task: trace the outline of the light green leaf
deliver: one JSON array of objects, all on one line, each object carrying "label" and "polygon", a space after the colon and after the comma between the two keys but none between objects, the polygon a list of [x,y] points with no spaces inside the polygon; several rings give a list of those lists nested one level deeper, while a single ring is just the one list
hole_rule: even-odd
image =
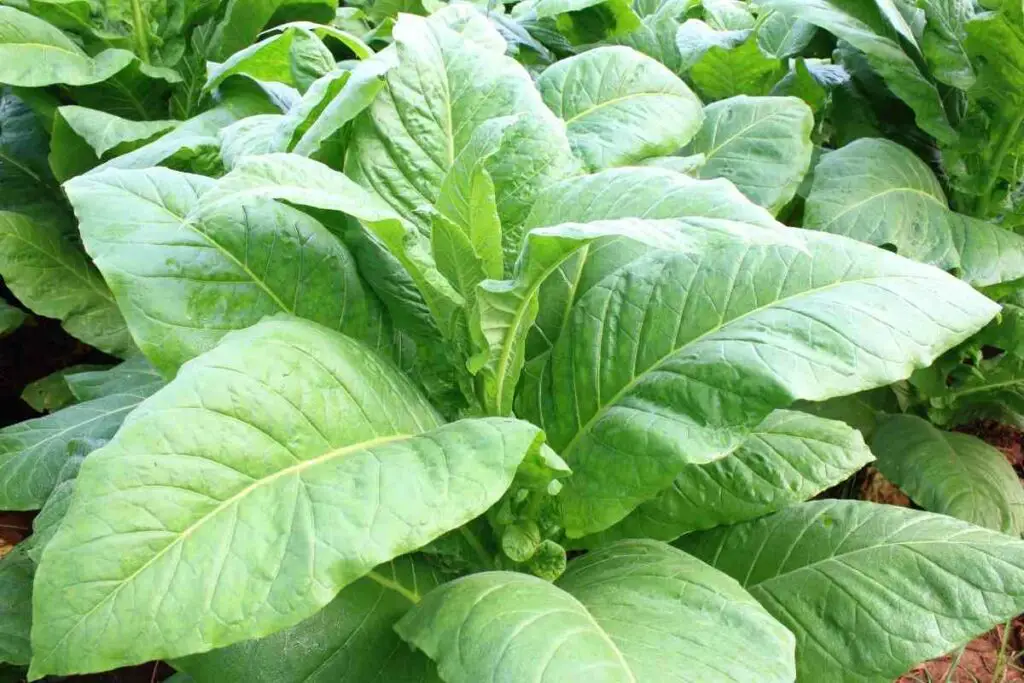
[{"label": "light green leaf", "polygon": [[756,21],[746,2],[739,0],[702,0],[704,15],[710,25],[717,30],[742,30],[754,28]]},{"label": "light green leaf", "polygon": [[604,42],[628,46],[659,61],[675,73],[680,73],[681,56],[676,41],[676,35],[682,18],[690,6],[694,5],[697,0],[666,0],[656,2],[652,0],[646,4],[654,6],[645,7],[643,3],[637,3],[637,10],[642,16],[641,25],[636,29],[628,33],[612,37]]},{"label": "light green leaf", "polygon": [[38,315],[59,319],[69,334],[97,348],[115,355],[129,355],[135,347],[124,320],[102,278],[75,240],[74,226],[69,217],[63,215],[63,206],[50,218],[35,218],[16,213],[0,211],[0,273],[6,285],[24,305]]},{"label": "light green leaf", "polygon": [[[547,362],[520,393],[540,398],[537,406],[521,401],[515,413],[541,426],[574,473],[559,496],[567,535],[574,537],[603,530],[670,485],[684,465],[712,462],[733,451],[772,410],[786,407],[796,400],[821,400],[885,385],[905,378],[981,328],[997,311],[997,306],[948,274],[853,241],[808,231],[765,228],[733,221],[684,221],[689,244],[683,250],[655,252],[608,275],[577,300]],[[629,459],[637,463],[628,467],[608,466]]]},{"label": "light green leaf", "polygon": [[38,413],[52,412],[77,401],[75,397],[65,380],[67,375],[102,369],[106,366],[83,364],[64,368],[33,382],[29,383],[22,392],[21,398]]},{"label": "light green leaf", "polygon": [[553,19],[558,31],[572,44],[589,44],[627,34],[637,29],[640,25],[640,19],[629,0],[527,0],[516,5],[513,9],[512,16],[520,21]]},{"label": "light green leaf", "polygon": [[88,454],[106,444],[109,439],[79,438],[68,443],[67,456],[60,469],[55,486],[39,513],[32,521],[32,535],[22,543],[26,548],[28,554],[34,563],[38,564],[45,548],[56,532],[67,513],[73,495],[75,482],[82,463]]},{"label": "light green leaf", "polygon": [[10,305],[0,299],[0,338],[4,337],[20,327],[27,317],[27,314],[19,308]]},{"label": "light green leaf", "polygon": [[64,380],[74,397],[79,401],[88,401],[112,395],[145,389],[149,385],[156,384],[161,387],[165,380],[153,367],[141,353],[111,368],[66,373]]},{"label": "light green leaf", "polygon": [[62,122],[88,145],[97,157],[101,157],[127,143],[142,145],[157,135],[171,130],[177,126],[180,122],[170,120],[154,121],[134,121],[115,116],[102,111],[71,105],[58,108],[55,121]]},{"label": "light green leaf", "polygon": [[171,121],[132,121],[102,111],[72,105],[59,107],[55,116],[50,147],[49,164],[57,180],[63,181],[94,168],[108,152],[113,151],[113,155],[129,151],[176,127],[179,122]]},{"label": "light green leaf", "polygon": [[58,29],[45,21],[12,7],[0,7],[0,83],[31,88],[60,84],[76,86],[88,85],[106,80],[126,67],[137,58],[128,50],[108,49],[93,58]]},{"label": "light green leaf", "polygon": [[480,515],[506,492],[522,459],[541,445],[542,433],[525,422],[503,419],[466,420],[446,425],[402,373],[358,342],[308,321],[281,316],[228,335],[216,348],[184,366],[173,381],[136,410],[111,443],[87,457],[76,482],[76,493],[65,521],[44,552],[35,583],[32,675],[97,671],[153,660],[175,658],[264,636],[299,623],[324,607],[343,589],[380,564],[411,551]]},{"label": "light green leaf", "polygon": [[913,110],[918,126],[942,142],[950,142],[956,139],[956,133],[951,126],[937,88],[920,70],[912,57],[904,51],[899,41],[899,34],[875,2],[865,2],[861,0],[763,0],[759,3],[765,8],[777,10],[794,18],[808,22],[830,32],[863,53],[871,66],[882,76],[889,88]]},{"label": "light green leaf", "polygon": [[541,74],[537,85],[548,107],[567,123],[567,133],[574,152],[593,170],[628,165],[648,157],[673,153],[686,144],[699,130],[703,117],[700,101],[680,79],[658,62],[627,47],[601,47],[556,63]]},{"label": "light green leaf", "polygon": [[986,286],[1024,278],[1024,237],[986,222],[950,211],[942,187],[927,165],[909,150],[888,140],[862,139],[824,156],[817,166],[804,214],[804,227],[841,234],[877,245],[891,244],[904,256],[946,269],[957,269],[961,277],[975,286]]},{"label": "light green leaf", "polygon": [[521,239],[521,226],[538,192],[553,182],[578,172],[579,166],[571,152],[563,124],[546,108],[527,71],[512,59],[459,37],[454,31],[416,16],[402,16],[394,29],[399,65],[386,73],[386,85],[367,110],[356,118],[346,159],[346,173],[381,196],[424,235],[429,234],[430,220],[424,209],[436,204],[442,181],[481,123],[498,116],[524,115],[515,126],[508,148],[491,157],[486,167],[493,181],[502,225],[506,264],[515,259]]},{"label": "light green leaf", "polygon": [[97,171],[111,168],[120,169],[142,169],[163,165],[170,165],[177,168],[198,166],[197,170],[203,170],[219,163],[219,132],[228,126],[247,117],[262,114],[279,113],[278,109],[269,104],[265,96],[244,88],[235,88],[223,93],[218,105],[182,123],[172,131],[133,151],[109,160],[98,167]]},{"label": "light green leaf", "polygon": [[434,664],[424,655],[406,647],[392,627],[422,596],[442,582],[428,562],[410,555],[379,566],[362,578],[346,587],[323,609],[297,625],[261,639],[253,640],[175,661],[176,666],[189,673],[195,683],[270,680],[280,683],[439,683]]},{"label": "light green leaf", "polygon": [[797,98],[751,97],[742,95],[708,105],[705,109],[706,120],[700,131],[685,151],[691,154],[704,154],[705,162],[698,172],[698,177],[708,179],[721,177],[730,180],[751,200],[776,214],[794,197],[810,165],[813,148],[811,136],[814,125],[814,115],[810,108]]},{"label": "light green leaf", "polygon": [[685,72],[691,70],[712,48],[719,48],[725,50],[730,50],[739,46],[745,42],[750,35],[750,30],[724,31],[716,30],[701,20],[689,19],[678,28],[675,36],[675,40],[679,56],[678,72]]},{"label": "light green leaf", "polygon": [[788,16],[781,12],[772,12],[761,24],[757,29],[756,36],[758,46],[765,56],[775,59],[785,59],[798,55],[808,46],[815,36],[818,29],[814,24]]},{"label": "light green leaf", "polygon": [[675,544],[735,578],[771,613],[794,633],[797,640],[797,680],[843,683],[888,683],[918,662],[945,654],[1022,610],[1024,603],[1024,542],[944,516],[864,502],[831,500],[803,504],[752,522],[684,536]]},{"label": "light green leaf", "polygon": [[651,157],[642,161],[637,164],[638,166],[653,167],[669,170],[692,177],[696,177],[701,167],[705,164],[706,158],[703,154],[694,154],[696,155],[676,156],[663,156]]},{"label": "light green leaf", "polygon": [[397,272],[388,266],[379,270],[375,261],[367,275],[376,285],[394,286],[394,280],[403,277],[415,283],[418,304],[425,302],[436,325],[450,339],[454,338],[464,300],[439,271],[429,249],[429,244],[415,228],[403,221],[395,211],[374,194],[361,188],[346,176],[318,162],[293,154],[276,154],[247,158],[214,187],[209,203],[231,201],[234,193],[244,196],[279,200],[310,208],[342,213],[357,219],[368,232],[375,252],[364,249],[360,255],[360,262],[366,268],[369,259],[385,256],[401,265]]},{"label": "light green leaf", "polygon": [[231,55],[252,45],[261,31],[270,21],[278,10],[290,5],[298,5],[299,16],[292,15],[292,18],[314,19],[321,23],[329,23],[337,8],[337,2],[330,0],[309,0],[300,4],[289,0],[227,0],[210,40],[210,58],[221,61],[228,59]]},{"label": "light green leaf", "polygon": [[582,674],[595,683],[628,683],[662,681],[717,683],[750,680],[780,683],[793,680],[793,639],[735,581],[667,545],[653,541],[637,540],[615,544],[574,561],[555,585],[524,574],[497,572],[475,574],[444,584],[427,595],[395,626],[401,636],[431,656],[438,664],[439,674],[450,683],[475,683],[486,680],[533,681],[544,683],[578,680]]},{"label": "light green leaf", "polygon": [[150,382],[131,387],[105,397],[71,405],[49,415],[19,423],[0,429],[0,508],[7,510],[39,510],[59,480],[60,471],[68,456],[68,446],[74,439],[93,438],[103,439],[112,437],[127,416],[141,402],[161,386],[161,382]]},{"label": "light green leaf", "polygon": [[313,32],[303,28],[289,27],[283,31],[245,48],[234,54],[223,63],[210,65],[204,89],[208,91],[215,88],[231,75],[244,75],[258,81],[268,81],[282,83],[296,88],[304,92],[314,81],[336,68],[336,63],[330,51]]},{"label": "light green leaf", "polygon": [[640,506],[624,520],[606,531],[579,541],[579,547],[598,547],[618,538],[651,538],[670,541],[690,532],[755,519],[809,499],[848,478],[874,459],[859,432],[843,423],[788,410],[779,410],[768,416],[734,452],[710,464],[685,466],[670,488]]},{"label": "light green leaf", "polygon": [[[83,240],[99,270],[105,275],[142,350],[158,369],[170,375],[185,361],[209,349],[230,330],[246,328],[267,315],[284,312],[310,319],[379,347],[390,344],[388,326],[378,303],[363,285],[348,249],[317,220],[288,205],[230,189],[237,176],[229,175],[217,186],[212,179],[158,168],[141,171],[108,170],[74,178],[65,187],[78,215]],[[218,188],[205,202],[203,194]]]},{"label": "light green leaf", "polygon": [[31,626],[32,590],[34,571],[34,565],[22,548],[17,547],[0,559],[0,664],[7,663],[18,665],[27,665],[31,657],[29,634]]},{"label": "light green leaf", "polygon": [[280,134],[285,116],[278,114],[264,114],[245,118],[232,124],[220,132],[220,153],[226,168],[231,169],[245,156],[265,154],[285,151],[286,136]]},{"label": "light green leaf", "polygon": [[1019,537],[1024,531],[1024,490],[1015,472],[1003,454],[979,439],[969,435],[939,430],[923,419],[908,414],[889,418],[879,428],[871,442],[871,448],[878,457],[877,466],[884,476],[898,486],[917,504],[926,510],[959,518],[974,524]]},{"label": "light green leaf", "polygon": [[359,60],[368,59],[374,54],[374,50],[360,37],[350,32],[333,25],[328,25],[307,21],[293,21],[273,27],[271,31],[278,32],[293,28],[301,29],[311,32],[326,43],[326,38],[331,38],[350,50]]}]

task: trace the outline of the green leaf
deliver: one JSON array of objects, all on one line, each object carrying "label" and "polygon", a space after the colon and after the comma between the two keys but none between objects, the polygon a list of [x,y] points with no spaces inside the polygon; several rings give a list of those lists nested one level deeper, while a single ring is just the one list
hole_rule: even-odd
[{"label": "green leaf", "polygon": [[[525,422],[503,419],[466,420],[445,425],[411,382],[362,344],[310,322],[281,316],[227,336],[216,348],[183,367],[173,382],[140,406],[110,444],[85,459],[68,516],[44,552],[36,578],[32,675],[97,671],[158,659],[176,658],[266,635],[292,626],[323,608],[344,588],[380,564],[415,549],[480,515],[506,491],[520,462],[542,442],[542,432]],[[155,597],[143,604],[131,598],[140,594]]]},{"label": "green leaf", "polygon": [[1024,490],[1015,472],[1003,454],[979,439],[969,435],[939,430],[923,419],[909,415],[889,417],[879,428],[871,442],[872,449],[878,457],[877,467],[885,477],[897,485],[917,504],[926,510],[959,518],[974,524],[1019,537],[1024,531]]},{"label": "green leaf", "polygon": [[690,154],[704,154],[705,162],[698,172],[698,177],[708,179],[723,177],[731,181],[751,200],[776,214],[794,197],[811,163],[812,150],[811,135],[814,125],[814,115],[810,108],[797,98],[753,97],[742,95],[708,105],[705,109],[706,120],[700,131],[685,151]]},{"label": "green leaf", "polygon": [[215,107],[181,123],[172,131],[135,150],[109,160],[99,166],[96,171],[110,168],[121,169],[142,169],[163,165],[168,165],[179,169],[197,166],[202,170],[219,163],[220,142],[217,136],[221,130],[244,118],[256,115],[281,112],[268,102],[265,96],[243,88],[234,88],[222,94],[220,103]]},{"label": "green leaf", "polygon": [[785,75],[786,69],[780,60],[767,58],[759,48],[749,29],[735,30],[715,30],[699,20],[688,20],[677,32],[676,40],[681,56],[680,68],[689,72],[688,77],[705,99],[718,100],[741,94],[754,95],[766,95],[777,81]]},{"label": "green leaf", "polygon": [[32,535],[22,542],[33,562],[38,564],[45,548],[56,532],[67,513],[73,494],[76,479],[82,463],[88,454],[106,444],[108,439],[81,438],[72,440],[68,446],[67,458],[63,463],[58,475],[56,484],[39,513],[32,521]]},{"label": "green leaf", "polygon": [[50,148],[49,165],[58,181],[63,181],[92,169],[110,152],[115,156],[141,146],[161,134],[173,129],[179,124],[175,121],[132,121],[101,111],[72,105],[59,107],[55,116]]},{"label": "green leaf", "polygon": [[401,17],[394,29],[399,64],[386,73],[386,84],[369,109],[356,118],[346,159],[346,173],[384,198],[400,215],[426,235],[430,232],[430,219],[423,209],[436,203],[443,180],[480,125],[493,117],[523,114],[513,133],[515,143],[491,157],[486,167],[493,181],[502,225],[506,262],[511,263],[518,251],[523,221],[538,192],[555,181],[577,172],[579,167],[570,150],[563,124],[546,108],[527,71],[512,59],[463,38],[445,26],[411,15]]},{"label": "green leaf", "polygon": [[60,84],[79,86],[104,81],[123,69],[137,58],[131,51],[118,49],[108,49],[93,58],[58,29],[43,20],[11,7],[0,7],[0,83],[31,88]]},{"label": "green leaf", "polygon": [[[310,319],[378,346],[390,343],[388,327],[380,307],[362,283],[350,253],[340,241],[316,219],[282,203],[225,189],[236,179],[229,174],[218,186],[208,178],[162,169],[122,171],[112,169],[75,178],[65,187],[78,215],[83,240],[98,268],[104,273],[144,354],[162,371],[171,375],[183,362],[213,347],[228,331],[248,327],[265,316],[283,312]],[[203,194],[219,186],[223,191],[203,202]]]},{"label": "green leaf", "polygon": [[124,320],[100,274],[77,243],[73,225],[62,206],[49,218],[35,218],[23,214],[0,211],[0,273],[6,285],[24,305],[38,315],[59,319],[69,334],[108,353],[121,356],[130,354],[135,347]]},{"label": "green leaf", "polygon": [[52,412],[77,401],[66,381],[66,375],[102,369],[106,366],[83,364],[64,368],[33,382],[29,383],[24,389],[21,395],[22,399],[37,412],[43,413]]},{"label": "green leaf", "polygon": [[76,438],[111,438],[119,428],[127,415],[147,397],[161,387],[161,382],[151,382],[129,387],[105,397],[71,405],[46,416],[22,422],[0,429],[0,510],[39,510],[59,480],[60,471],[67,457],[68,445]]},{"label": "green leaf", "polygon": [[667,545],[653,541],[635,540],[618,543],[573,561],[556,585],[522,574],[501,571],[475,574],[444,584],[425,596],[396,626],[398,634],[436,660],[441,677],[450,683],[475,683],[486,680],[528,680],[543,683],[578,680],[583,671],[591,681],[606,683],[671,680],[683,682],[722,683],[743,680],[774,682],[793,681],[793,636],[780,626],[733,580]]},{"label": "green leaf", "polygon": [[944,143],[956,140],[956,133],[950,124],[938,89],[920,70],[912,57],[905,52],[900,43],[900,34],[880,11],[877,3],[858,0],[764,0],[759,4],[766,9],[772,9],[817,26],[845,41],[864,54],[869,64],[882,76],[889,88],[913,110],[918,126]]},{"label": "green leaf", "polygon": [[700,101],[676,75],[654,60],[626,47],[601,47],[556,63],[540,75],[537,85],[548,107],[567,123],[567,133],[574,152],[593,170],[628,165],[648,157],[675,152],[692,139],[699,129],[703,118]]},{"label": "green leaf", "polygon": [[677,71],[682,72],[690,71],[712,48],[719,48],[723,50],[731,50],[743,44],[751,34],[749,30],[726,31],[716,30],[701,20],[695,19],[689,19],[678,28],[675,37],[676,46],[679,54],[679,62]]},{"label": "green leaf", "polygon": [[203,89],[208,91],[215,88],[231,75],[244,75],[256,80],[283,83],[305,92],[314,81],[336,68],[336,63],[330,51],[313,32],[303,28],[289,27],[283,31],[245,48],[234,54],[221,64],[211,64],[208,68],[208,77]]},{"label": "green leaf", "polygon": [[298,3],[287,0],[227,0],[210,40],[209,58],[221,61],[228,59],[231,55],[252,45],[261,31],[271,20],[277,11],[290,4],[298,6],[300,16],[290,16],[289,19],[314,19],[327,24],[337,8],[337,2],[330,0],[310,0]]},{"label": "green leaf", "polygon": [[597,547],[619,538],[651,538],[670,541],[690,532],[755,519],[809,499],[848,478],[874,459],[859,432],[843,423],[788,410],[779,410],[768,416],[733,453],[709,464],[685,466],[670,488],[640,506],[624,520],[606,531],[578,541],[580,547]]},{"label": "green leaf", "polygon": [[114,367],[97,370],[70,372],[63,378],[71,392],[78,401],[88,401],[122,393],[130,392],[152,384],[163,385],[164,379],[142,355],[137,355]]},{"label": "green leaf", "polygon": [[797,680],[845,683],[888,683],[917,663],[950,651],[1024,609],[1024,542],[944,516],[863,502],[834,500],[801,504],[760,520],[685,536],[675,544],[737,579],[771,613],[794,633],[797,640]]},{"label": "green leaf", "polygon": [[935,79],[941,82],[963,90],[967,90],[975,83],[975,75],[972,63],[965,46],[967,38],[967,26],[975,12],[975,3],[971,0],[930,0],[921,5],[926,15],[927,22],[921,44],[922,52]]},{"label": "green leaf", "polygon": [[904,256],[946,269],[956,269],[964,280],[978,287],[1012,281],[1024,277],[1024,237],[985,222],[950,211],[942,187],[926,164],[909,150],[888,140],[862,139],[824,156],[815,169],[813,182],[804,213],[804,227],[841,234],[876,245],[892,244]]},{"label": "green leaf", "polygon": [[680,73],[681,56],[676,41],[676,35],[679,28],[681,18],[696,0],[666,0],[658,2],[651,2],[655,7],[644,8],[642,3],[637,3],[637,9],[642,17],[640,27],[627,33],[611,37],[605,42],[628,46],[659,61],[675,73]]},{"label": "green leaf", "polygon": [[522,21],[542,19],[554,19],[556,28],[571,44],[588,44],[623,35],[636,30],[641,23],[629,0],[529,0],[518,4],[513,9],[512,16]]},{"label": "green leaf", "polygon": [[254,681],[271,679],[278,683],[303,683],[327,680],[338,683],[440,683],[433,663],[425,656],[407,647],[393,630],[393,625],[425,594],[441,583],[441,579],[427,562],[408,555],[379,566],[341,591],[325,608],[295,626],[258,640],[253,640],[175,661],[175,666],[189,673],[195,683],[221,683],[225,681]]},{"label": "green leaf", "polygon": [[32,619],[32,591],[34,571],[35,567],[23,548],[16,547],[0,559],[0,662],[27,666],[32,655],[29,640],[29,635]]},{"label": "green leaf", "polygon": [[1,300],[0,301],[0,338],[4,337],[20,327],[27,317],[27,314],[19,308],[12,306]]},{"label": "green leaf", "polygon": [[0,193],[0,211],[16,211],[46,216],[62,209],[53,207],[59,200],[59,190],[51,174],[47,161],[49,142],[45,122],[38,117],[24,100],[4,88],[0,93]]},{"label": "green leaf", "polygon": [[265,114],[245,118],[220,131],[220,153],[226,168],[231,169],[244,157],[285,151],[285,138],[280,133],[284,118],[281,114]]},{"label": "green leaf", "polygon": [[798,55],[808,46],[815,36],[818,29],[814,24],[788,16],[781,12],[771,12],[756,30],[756,38],[758,46],[765,56],[775,59],[785,59]]},{"label": "green leaf", "polygon": [[[522,396],[539,397],[536,406],[524,398],[515,413],[541,426],[574,473],[560,495],[564,525],[570,538],[603,530],[670,485],[684,465],[712,462],[735,449],[770,412],[799,400],[822,400],[902,380],[981,328],[996,312],[996,305],[945,273],[850,240],[813,232],[760,227],[735,221],[686,221],[687,247],[656,252],[615,271],[577,299],[547,362],[521,390]],[[628,460],[632,466],[610,466]]]},{"label": "green leaf", "polygon": [[710,25],[717,30],[742,30],[754,28],[756,21],[746,3],[739,0],[701,0],[705,17]]}]

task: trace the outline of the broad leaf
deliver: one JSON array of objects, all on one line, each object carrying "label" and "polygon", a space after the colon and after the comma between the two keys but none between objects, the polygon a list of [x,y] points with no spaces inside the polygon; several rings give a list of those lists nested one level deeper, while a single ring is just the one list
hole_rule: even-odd
[{"label": "broad leaf", "polygon": [[559,62],[545,70],[538,80],[538,87],[548,107],[566,122],[569,140],[574,152],[593,170],[630,164],[648,157],[676,152],[698,132],[702,120],[701,103],[677,76],[654,60],[626,47],[603,47]]},{"label": "broad leaf", "polygon": [[[796,400],[822,400],[902,380],[981,328],[996,312],[996,306],[963,283],[942,272],[850,240],[808,231],[762,228],[731,221],[692,221],[682,225],[689,243],[682,250],[662,250],[635,261],[609,275],[576,300],[549,358],[520,390],[523,398],[516,413],[543,427],[552,445],[575,471],[560,496],[569,537],[602,531],[669,486],[684,465],[712,462],[735,449],[767,414]],[[609,466],[631,458],[631,467]]]},{"label": "broad leaf", "polygon": [[58,205],[50,209],[55,213],[48,217],[35,217],[24,214],[0,211],[0,273],[5,283],[24,305],[38,315],[60,319],[66,330],[73,336],[108,353],[121,356],[127,355],[134,350],[134,344],[113,296],[97,270],[77,243],[74,226],[64,207]]},{"label": "broad leaf", "polygon": [[876,245],[892,245],[904,256],[946,269],[956,269],[962,278],[976,286],[986,286],[1024,278],[1024,237],[991,224],[950,211],[942,187],[926,164],[909,150],[890,141],[879,139],[862,139],[824,156],[817,166],[804,214],[804,227],[841,234]]},{"label": "broad leaf", "polygon": [[967,26],[975,12],[975,3],[971,0],[930,0],[922,5],[927,18],[927,23],[921,43],[922,52],[934,77],[941,82],[965,90],[969,89],[975,82],[975,72],[965,46],[967,35]]},{"label": "broad leaf", "polygon": [[25,546],[29,556],[36,565],[40,561],[43,551],[56,532],[67,513],[74,491],[75,482],[82,463],[87,455],[107,443],[108,439],[82,438],[71,441],[68,446],[67,458],[63,463],[57,478],[57,483],[39,513],[32,521],[32,535],[20,544]]},{"label": "broad leaf", "polygon": [[685,466],[670,488],[639,507],[620,523],[597,535],[581,539],[579,546],[595,547],[617,538],[652,538],[671,541],[686,533],[757,518],[811,498],[824,490],[845,480],[874,459],[859,432],[843,423],[793,411],[779,410],[768,416],[734,452],[710,464]]},{"label": "broad leaf", "polygon": [[773,9],[826,30],[863,53],[870,64],[884,79],[889,88],[914,110],[918,126],[942,142],[955,141],[956,133],[950,125],[938,88],[921,72],[913,58],[902,49],[899,33],[881,12],[877,3],[858,0],[764,0],[759,4],[767,9]]},{"label": "broad leaf", "polygon": [[813,111],[797,98],[763,97],[749,97],[742,95],[708,105],[705,110],[706,119],[699,133],[685,151],[690,154],[703,154],[706,160],[697,173],[700,178],[723,177],[731,181],[751,200],[776,214],[794,197],[810,165],[812,153],[811,133],[814,125]]},{"label": "broad leaf", "polygon": [[[700,95],[706,100],[719,100],[743,94],[758,96],[769,94],[774,85],[786,74],[786,68],[782,61],[765,57],[753,37],[748,37],[735,47],[731,47],[732,40],[726,40],[726,46],[712,46],[691,68],[688,75]],[[726,34],[746,33],[750,31],[730,31]]]},{"label": "broad leaf", "polygon": [[67,448],[73,440],[83,438],[111,438],[129,413],[142,401],[162,386],[160,379],[151,377],[121,385],[114,391],[102,397],[71,405],[49,415],[19,423],[0,429],[0,510],[32,510],[41,508],[58,481],[61,469],[67,458]]},{"label": "broad leaf", "polygon": [[180,657],[264,636],[299,623],[327,605],[340,591],[378,565],[413,550],[484,512],[506,491],[521,460],[539,447],[542,436],[537,428],[517,420],[481,419],[441,425],[438,416],[409,380],[359,342],[307,321],[281,316],[227,336],[217,347],[181,368],[175,380],[137,409],[111,443],[87,458],[78,477],[74,500],[64,523],[44,551],[35,582],[32,675],[97,671],[153,660]]},{"label": "broad leaf", "polygon": [[22,548],[17,547],[0,558],[0,664],[7,663],[27,666],[32,656],[29,640],[29,635],[31,624],[31,602],[34,565]]},{"label": "broad leaf", "polygon": [[788,16],[781,12],[773,12],[761,23],[756,32],[757,45],[766,56],[776,59],[784,59],[798,55],[810,44],[817,32],[817,27],[808,22]]},{"label": "broad leaf", "polygon": [[871,448],[878,457],[877,467],[885,477],[901,488],[913,501],[926,510],[947,515],[1018,537],[1024,532],[1024,490],[1015,472],[1003,454],[979,439],[969,435],[939,430],[923,419],[908,415],[891,417],[881,425],[871,442]]},{"label": "broad leaf", "polygon": [[56,178],[62,181],[87,171],[96,166],[111,151],[115,155],[127,152],[178,126],[176,121],[135,121],[122,118],[102,111],[72,105],[59,107],[55,116],[50,149],[49,164]]},{"label": "broad leaf", "polygon": [[453,30],[418,17],[402,16],[394,30],[399,64],[386,73],[386,85],[368,109],[356,119],[346,160],[346,173],[376,192],[424,234],[429,234],[429,217],[423,209],[435,204],[443,179],[482,122],[497,116],[523,115],[514,132],[514,145],[492,158],[486,167],[493,180],[503,229],[506,258],[510,263],[518,250],[522,223],[538,192],[552,182],[577,172],[578,164],[570,150],[563,124],[546,108],[527,71],[509,57],[461,38]]},{"label": "broad leaf", "polygon": [[[227,331],[248,327],[267,315],[284,312],[313,320],[379,346],[390,344],[387,324],[379,305],[362,283],[350,253],[340,241],[318,221],[296,209],[268,199],[224,191],[205,203],[201,197],[216,185],[208,178],[162,169],[122,171],[112,169],[75,178],[65,186],[78,215],[84,243],[118,299],[140,348],[161,371],[171,374],[180,364],[212,347]],[[227,185],[235,179],[229,174],[222,183]]]},{"label": "broad leaf", "polygon": [[684,536],[675,544],[735,578],[771,613],[797,637],[797,680],[845,683],[888,683],[918,662],[946,653],[1024,609],[1024,542],[947,517],[865,502],[832,500],[804,504],[752,522]]},{"label": "broad leaf", "polygon": [[450,683],[475,683],[486,680],[528,680],[540,683],[575,680],[583,673],[594,683],[642,683],[658,681],[723,683],[740,680],[793,681],[793,638],[731,579],[683,553],[656,541],[636,540],[618,543],[575,560],[555,585],[527,575],[504,572],[478,573],[444,584],[425,596],[396,627],[400,635],[436,660],[441,677]]},{"label": "broad leaf", "polygon": [[403,557],[377,567],[344,589],[323,609],[295,626],[258,640],[254,640],[174,661],[178,668],[189,673],[195,683],[270,680],[282,683],[439,683],[434,665],[428,658],[405,645],[393,629],[394,624],[418,601],[442,581],[428,563],[415,557]]}]

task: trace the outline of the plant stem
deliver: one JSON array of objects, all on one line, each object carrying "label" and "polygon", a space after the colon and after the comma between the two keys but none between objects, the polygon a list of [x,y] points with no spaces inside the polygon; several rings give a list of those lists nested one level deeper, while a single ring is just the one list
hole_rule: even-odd
[{"label": "plant stem", "polygon": [[467,527],[463,526],[458,530],[464,539],[477,556],[485,569],[491,569],[495,566],[493,560],[487,552],[478,538]]},{"label": "plant stem", "polygon": [[1001,138],[994,156],[990,161],[987,179],[980,199],[976,207],[975,216],[982,219],[986,218],[991,204],[992,194],[999,177],[1000,171],[1006,156],[1017,137],[1018,132],[1024,122],[1024,106],[1020,112],[1009,123]]},{"label": "plant stem", "polygon": [[142,0],[131,0],[133,16],[133,23],[138,52],[143,61],[148,64],[151,60],[148,36],[148,25],[142,5]]},{"label": "plant stem", "polygon": [[966,648],[966,644],[960,648],[952,661],[950,667],[944,680],[944,683],[955,683],[955,674]]},{"label": "plant stem", "polygon": [[1007,652],[1009,637],[1013,623],[1013,617],[1004,625],[1000,648],[998,654],[995,667],[993,674],[993,683],[1002,683],[1005,678],[1008,661]]}]

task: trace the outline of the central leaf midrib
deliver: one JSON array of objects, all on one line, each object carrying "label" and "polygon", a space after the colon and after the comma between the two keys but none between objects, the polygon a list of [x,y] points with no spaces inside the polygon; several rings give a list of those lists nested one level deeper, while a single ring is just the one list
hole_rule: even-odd
[{"label": "central leaf midrib", "polygon": [[59,648],[96,610],[117,596],[122,589],[171,550],[184,542],[192,534],[210,520],[238,501],[243,499],[253,491],[290,474],[298,473],[322,463],[379,445],[414,438],[410,434],[397,434],[392,436],[379,437],[329,451],[317,457],[297,463],[256,481],[224,500],[208,513],[201,517],[181,532],[169,543],[124,579],[119,580],[118,585],[78,619],[44,657],[38,657],[43,661]]},{"label": "central leaf midrib", "polygon": [[601,102],[594,106],[584,110],[564,121],[567,126],[580,119],[590,115],[599,110],[628,100],[646,97],[673,97],[679,99],[685,99],[684,95],[679,94],[669,91],[650,91],[648,92],[630,93],[609,99]]}]

